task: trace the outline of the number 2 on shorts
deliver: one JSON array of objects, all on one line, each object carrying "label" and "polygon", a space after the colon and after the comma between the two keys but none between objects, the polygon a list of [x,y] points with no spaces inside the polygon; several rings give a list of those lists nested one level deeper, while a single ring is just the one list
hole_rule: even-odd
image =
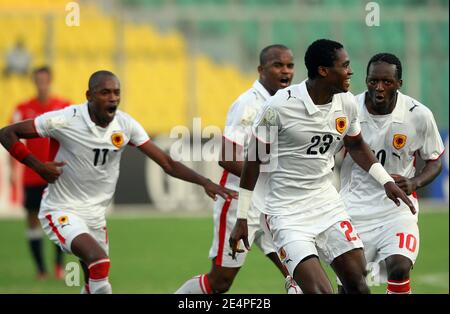
[{"label": "number 2 on shorts", "polygon": [[353,230],[354,231],[353,227],[349,221],[342,221],[340,224],[341,228],[346,229],[345,234],[346,237],[348,241],[353,241],[357,240],[357,237],[353,235],[352,234]]}]

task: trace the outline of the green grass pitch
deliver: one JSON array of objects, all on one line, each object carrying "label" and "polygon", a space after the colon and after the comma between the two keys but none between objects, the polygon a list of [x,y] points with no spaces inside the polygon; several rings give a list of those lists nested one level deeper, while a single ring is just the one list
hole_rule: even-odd
[{"label": "green grass pitch", "polygon": [[[110,277],[114,293],[172,293],[183,283],[192,276],[208,272],[210,268],[208,253],[212,237],[212,218],[119,218],[109,217],[108,222],[111,264]],[[67,287],[64,280],[60,281],[51,278],[45,281],[37,281],[25,239],[25,222],[20,220],[0,220],[0,293],[79,293],[81,287]],[[431,213],[421,213],[419,223],[421,234],[421,242],[419,256],[411,276],[413,293],[432,293],[449,294],[449,217],[447,211]],[[284,293],[284,282],[280,273],[262,253],[255,247],[248,256],[247,261],[235,281],[229,293]],[[53,250],[48,239],[45,246],[47,267],[52,270]],[[372,287],[372,293],[385,293],[385,286]],[[67,256],[65,262],[76,261],[73,256]],[[335,281],[332,272],[327,268],[331,281]]]}]

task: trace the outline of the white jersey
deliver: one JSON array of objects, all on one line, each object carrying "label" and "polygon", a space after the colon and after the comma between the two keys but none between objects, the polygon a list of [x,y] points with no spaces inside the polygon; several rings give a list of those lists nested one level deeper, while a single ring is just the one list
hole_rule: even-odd
[{"label": "white jersey", "polygon": [[[418,152],[423,160],[434,160],[440,157],[444,150],[443,143],[431,111],[417,100],[398,92],[396,106],[391,114],[383,115],[370,115],[365,105],[365,92],[356,96],[360,111],[359,116],[362,131],[362,135],[388,173],[395,174],[410,178],[415,176],[415,153]],[[402,202],[400,208],[386,196],[384,188],[367,173],[354,162],[350,155],[346,153],[341,170],[341,194],[355,225],[360,221],[370,221],[374,223],[377,221],[397,217],[401,214],[411,215],[409,207]],[[417,196],[413,193],[410,198],[418,211]]]},{"label": "white jersey", "polygon": [[270,138],[261,138],[257,135],[266,129],[266,135],[271,134],[267,129],[275,127],[277,139],[271,146],[271,159],[275,160],[275,167],[272,171],[267,173],[269,177],[265,201],[266,205],[263,212],[269,215],[282,215],[319,210],[324,204],[341,202],[339,195],[332,183],[335,151],[346,135],[354,136],[359,134],[360,130],[357,113],[357,105],[354,97],[350,92],[346,93],[335,94],[329,104],[317,106],[313,102],[307,91],[305,80],[302,83],[280,90],[267,102],[255,121],[254,126],[256,134],[261,141],[268,142]]},{"label": "white jersey", "polygon": [[[237,144],[242,147],[247,147],[251,132],[253,122],[258,112],[266,101],[271,97],[269,93],[259,81],[255,81],[252,87],[241,95],[238,98],[231,106],[227,114],[226,124],[224,133],[224,137],[229,141]],[[264,191],[265,183],[267,180],[265,173],[261,173],[259,177],[253,193],[252,207],[261,208],[264,206]],[[222,178],[226,180],[225,186],[230,189],[238,191],[240,183],[240,178],[224,170]],[[244,160],[244,156],[239,156],[240,160]],[[244,154],[244,148],[240,151]]]},{"label": "white jersey", "polygon": [[44,193],[39,216],[45,216],[45,212],[49,210],[61,210],[74,213],[85,220],[88,226],[95,228],[105,226],[105,210],[111,204],[119,174],[119,167],[121,155],[127,144],[139,146],[150,140],[142,126],[126,113],[118,111],[113,120],[106,128],[99,127],[90,119],[87,103],[80,105],[73,105],[61,110],[49,112],[41,115],[34,120],[37,133],[42,137],[51,137],[51,146],[50,150],[54,156],[54,161],[63,161],[67,163],[62,169],[62,173],[54,184],[50,184]]}]

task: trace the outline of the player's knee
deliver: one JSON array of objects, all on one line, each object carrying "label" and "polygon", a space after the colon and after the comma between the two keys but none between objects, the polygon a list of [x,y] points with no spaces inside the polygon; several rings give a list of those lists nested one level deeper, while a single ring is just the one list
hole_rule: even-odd
[{"label": "player's knee", "polygon": [[234,277],[223,275],[219,275],[221,276],[208,276],[209,278],[209,283],[214,294],[215,293],[224,293],[228,292],[231,287],[232,283],[233,283]]},{"label": "player's knee", "polygon": [[360,278],[354,278],[346,282],[344,289],[346,294],[370,294],[370,290],[366,282],[365,278],[361,276]]},{"label": "player's knee", "polygon": [[104,252],[100,250],[92,250],[86,254],[83,260],[87,266],[91,265],[91,264],[96,262],[96,261],[104,259],[108,259],[108,257],[105,252]]},{"label": "player's knee", "polygon": [[410,274],[411,265],[408,263],[396,263],[398,264],[390,265],[390,266],[388,270],[388,278],[389,280],[402,281],[408,279]]},{"label": "player's knee", "polygon": [[305,281],[301,281],[300,284],[300,289],[301,287],[303,293],[306,294],[332,294],[333,290],[331,284],[327,281],[311,281],[307,283]]}]

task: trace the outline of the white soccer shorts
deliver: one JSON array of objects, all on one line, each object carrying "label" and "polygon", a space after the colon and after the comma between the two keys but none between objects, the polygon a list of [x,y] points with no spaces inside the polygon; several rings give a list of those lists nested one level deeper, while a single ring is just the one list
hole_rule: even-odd
[{"label": "white soccer shorts", "polygon": [[109,254],[109,248],[108,235],[106,226],[96,229],[88,227],[84,220],[73,213],[66,212],[59,210],[46,210],[44,217],[40,217],[40,221],[44,231],[53,242],[61,247],[64,252],[72,253],[71,246],[72,241],[80,234],[87,233],[91,235],[98,243],[108,256]]},{"label": "white soccer shorts", "polygon": [[[232,259],[232,251],[229,242],[229,237],[236,222],[237,204],[237,199],[231,199],[225,200],[219,197],[214,206],[214,236],[212,245],[209,252],[209,258],[211,259],[216,258],[215,262],[218,266],[234,268],[240,267],[244,264],[248,252],[240,253],[236,253],[236,259]],[[248,238],[250,247],[254,243],[262,250],[265,255],[276,251],[271,238],[270,234],[266,234],[261,227],[260,222],[260,212],[252,207],[248,213],[248,218],[247,222],[248,226]],[[241,240],[238,247],[246,249],[242,241]]]},{"label": "white soccer shorts", "polygon": [[325,262],[331,264],[334,259],[347,252],[357,248],[363,248],[363,244],[342,205],[329,204],[316,211],[315,217],[310,215],[308,220],[301,213],[297,214],[281,216],[275,216],[265,215],[265,219],[268,227],[273,236],[273,240],[281,260],[288,269],[291,276],[293,276],[296,266],[305,258],[312,255],[317,256]]}]

